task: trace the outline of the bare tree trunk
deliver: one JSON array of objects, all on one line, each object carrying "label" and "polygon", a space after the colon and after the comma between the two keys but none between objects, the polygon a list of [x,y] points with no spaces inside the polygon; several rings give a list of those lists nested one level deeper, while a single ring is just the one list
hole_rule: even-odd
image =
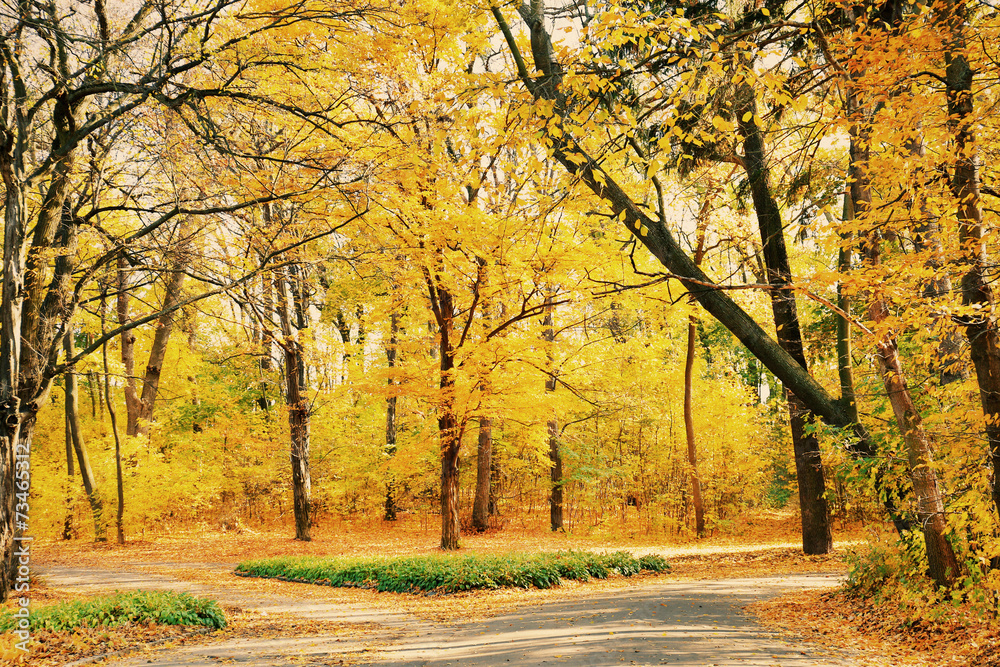
[{"label": "bare tree trunk", "polygon": [[[550,462],[550,527],[552,531],[564,531],[563,514],[563,464],[559,444],[559,433],[558,422],[553,408],[553,414],[547,423],[548,445],[548,451]],[[544,301],[545,309],[543,339],[548,343],[547,354],[549,366],[545,384],[546,393],[551,394],[555,392],[557,384],[553,350],[555,338],[553,313],[552,296],[546,295]]]},{"label": "bare tree trunk", "polygon": [[5,147],[0,153],[0,168],[5,186],[4,225],[2,299],[0,303],[0,602],[5,602],[17,576],[13,568],[15,544],[15,500],[17,492],[27,492],[29,483],[19,478],[20,470],[29,470],[30,462],[27,452],[21,452],[23,459],[15,456],[21,426],[20,403],[18,396],[21,349],[21,330],[24,294],[24,258],[21,250],[25,237],[24,158],[15,154],[15,148],[26,149],[22,141],[20,146]]},{"label": "bare tree trunk", "polygon": [[[258,332],[261,341],[262,353],[259,364],[261,379],[259,383],[260,395],[256,402],[262,411],[268,411],[272,402],[267,396],[268,382],[267,376],[272,370],[272,340]],[[261,314],[265,316],[270,320],[274,311],[272,283],[262,274],[261,279],[261,291],[262,305]],[[270,210],[269,206],[265,206],[265,212]]]},{"label": "bare tree trunk", "polygon": [[[283,337],[282,345],[285,361],[286,401],[289,413],[294,514],[297,540],[310,541],[311,515],[311,483],[309,453],[310,440],[309,427],[309,409],[302,392],[305,386],[305,364],[302,354],[302,347],[296,335],[304,329],[304,313],[301,308],[302,304],[296,299],[294,305],[290,303],[288,280],[282,271],[275,271],[275,285],[277,296],[278,316]],[[293,332],[291,307],[296,309],[296,326]],[[294,264],[289,270],[295,269]]]},{"label": "bare tree trunk", "polygon": [[[79,422],[78,399],[78,381],[74,372],[70,369],[65,375],[66,407],[65,405],[66,422],[72,448],[75,453],[90,506],[94,523],[94,535],[97,542],[107,542],[107,519],[104,514],[103,501],[92,470]],[[75,354],[71,331],[67,333],[63,341],[66,358],[72,358]]]},{"label": "bare tree trunk", "polygon": [[488,512],[489,516],[497,516],[499,512],[498,502],[500,493],[501,475],[499,461],[495,451],[491,455],[490,478],[490,489],[488,505]]},{"label": "bare tree trunk", "polygon": [[[740,87],[736,111],[740,132],[744,139],[745,165],[760,231],[763,253],[769,282],[773,314],[779,345],[793,357],[803,369],[807,369],[794,293],[789,287],[793,283],[780,212],[771,190],[762,134],[756,123],[756,101],[751,87],[744,83]],[[818,439],[808,428],[816,418],[800,398],[786,388],[791,432],[796,465],[802,525],[803,551],[807,554],[827,554],[833,547],[823,470]]]}]

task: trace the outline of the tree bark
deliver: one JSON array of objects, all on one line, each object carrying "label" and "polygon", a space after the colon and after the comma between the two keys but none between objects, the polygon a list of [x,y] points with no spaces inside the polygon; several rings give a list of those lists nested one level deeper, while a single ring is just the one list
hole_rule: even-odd
[{"label": "tree bark", "polygon": [[695,517],[696,535],[703,538],[705,534],[705,522],[700,479],[697,464],[697,451],[693,417],[692,395],[693,385],[693,373],[696,344],[696,321],[694,316],[690,316],[687,335],[687,345],[685,361],[684,412],[684,418],[687,447],[688,461],[691,468],[690,476]]},{"label": "tree bark", "polygon": [[479,425],[477,449],[477,481],[472,518],[473,529],[480,532],[487,530],[489,526],[488,522],[491,480],[493,439],[492,438],[492,421],[490,417],[479,417]]},{"label": "tree bark", "polygon": [[[771,190],[763,136],[756,122],[756,102],[753,89],[747,84],[742,84],[737,95],[736,114],[744,144],[744,162],[759,227],[766,270],[778,343],[805,370],[809,369],[804,351],[794,292],[791,288],[792,278],[780,211]],[[803,551],[807,554],[827,554],[833,547],[827,502],[825,496],[825,480],[818,438],[808,430],[815,417],[800,398],[786,389],[792,440],[796,466],[802,526]]]},{"label": "tree bark", "polygon": [[441,393],[438,424],[441,452],[441,510],[442,524],[441,549],[454,550],[460,548],[459,481],[458,465],[462,434],[455,413],[455,379],[454,303],[451,293],[440,284],[435,286],[429,283],[436,303],[434,310],[438,322],[439,336],[440,379],[439,388]]},{"label": "tree bark", "polygon": [[[308,404],[302,393],[306,383],[305,364],[298,336],[305,327],[303,304],[297,299],[292,303],[284,270],[275,271],[275,285],[277,296],[278,316],[283,339],[281,343],[285,362],[286,398],[290,431],[293,502],[297,541],[311,541],[311,483],[309,453],[310,441]],[[295,308],[296,326],[294,332],[291,308]],[[293,264],[289,269],[291,273],[296,268]]]},{"label": "tree bark", "polygon": [[4,146],[0,156],[0,168],[6,188],[4,222],[2,299],[0,303],[0,602],[5,601],[16,580],[12,567],[15,544],[15,500],[17,492],[28,493],[29,482],[20,478],[21,471],[31,470],[28,452],[19,452],[24,458],[14,456],[21,430],[20,400],[18,396],[21,343],[20,334],[23,308],[24,260],[21,251],[24,236],[25,210],[23,176],[23,145],[16,148]]},{"label": "tree bark", "polygon": [[[491,484],[492,479],[493,435],[492,430],[493,422],[490,416],[480,416],[478,422],[476,489],[473,506],[472,521],[473,529],[479,532],[486,531],[489,527]],[[492,325],[492,319],[488,305],[483,303],[481,322],[487,331]],[[480,380],[480,395],[487,398],[491,392],[491,385],[488,377],[484,376]],[[480,275],[485,275],[486,262],[478,257]]]},{"label": "tree bark", "polygon": [[[107,542],[107,519],[104,514],[103,500],[98,488],[97,482],[92,470],[79,421],[78,396],[78,383],[76,374],[71,370],[65,373],[66,413],[66,420],[72,448],[75,453],[90,506],[94,524],[94,539],[98,542]],[[63,342],[66,358],[72,358],[75,354],[72,332],[67,332]]]}]

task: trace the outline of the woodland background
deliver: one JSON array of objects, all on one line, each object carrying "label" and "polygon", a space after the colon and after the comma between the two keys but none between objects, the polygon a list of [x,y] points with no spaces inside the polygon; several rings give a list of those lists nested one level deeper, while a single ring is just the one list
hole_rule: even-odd
[{"label": "woodland background", "polygon": [[897,524],[907,572],[942,584],[995,603],[999,554],[995,465],[1000,458],[1000,371],[992,305],[998,11],[985,3],[645,3],[496,6],[444,3],[158,2],[118,7],[72,2],[3,7],[5,242],[3,365],[8,455],[18,442],[31,444],[31,532],[70,539],[111,539],[193,525],[236,528],[287,520],[302,540],[313,522],[412,515],[442,527],[442,547],[456,548],[460,531],[542,521],[574,533],[610,529],[687,537],[730,530],[738,516],[798,504],[808,554],[830,550],[829,516]]}]

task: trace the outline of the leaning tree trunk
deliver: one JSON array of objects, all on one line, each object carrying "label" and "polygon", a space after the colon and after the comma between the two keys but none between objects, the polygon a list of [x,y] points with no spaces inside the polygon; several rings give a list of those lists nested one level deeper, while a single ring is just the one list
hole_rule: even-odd
[{"label": "leaning tree trunk", "polygon": [[[704,273],[685,252],[667,226],[649,216],[643,209],[601,165],[586,152],[570,133],[562,130],[557,133],[547,131],[544,136],[553,157],[572,175],[578,179],[606,204],[615,218],[684,286],[706,311],[728,330],[810,410],[829,424],[850,431],[857,440],[847,445],[851,455],[873,461],[876,451],[865,426],[850,418],[848,411],[755,321]],[[536,60],[536,66],[545,76],[533,76],[527,70],[514,34],[499,8],[494,7],[491,11],[518,67],[518,78],[535,98],[553,101],[558,114],[566,113],[567,101],[558,85],[561,75],[556,65]],[[891,496],[879,487],[880,496],[898,531],[909,528],[907,521],[900,516]],[[537,34],[539,43],[548,43],[550,39],[540,21],[533,26],[533,38]]]},{"label": "leaning tree trunk", "polygon": [[[76,456],[93,517],[95,541],[102,542],[107,540],[107,519],[104,515],[103,501],[92,469],[80,426],[78,406],[78,383],[76,374],[71,369],[65,373],[66,420],[72,448]],[[71,332],[67,332],[64,341],[64,348],[67,359],[73,357],[75,353]]]},{"label": "leaning tree trunk", "polygon": [[[790,263],[785,242],[780,211],[771,191],[762,134],[756,122],[756,102],[753,90],[747,83],[740,86],[736,110],[740,132],[744,139],[744,161],[759,227],[770,292],[774,320],[779,345],[793,357],[803,369],[807,368],[792,282]],[[809,428],[816,418],[802,400],[786,387],[786,391],[799,493],[803,550],[807,554],[827,554],[833,548],[823,469],[818,438]]]},{"label": "leaning tree trunk", "polygon": [[310,441],[308,405],[302,393],[306,380],[305,365],[302,347],[296,336],[304,327],[304,313],[300,300],[294,300],[297,328],[293,333],[291,307],[288,280],[283,271],[275,271],[275,285],[278,298],[278,315],[283,339],[280,343],[284,353],[286,390],[286,402],[290,429],[293,502],[297,540],[310,541],[311,515],[311,483],[309,453]]},{"label": "leaning tree trunk", "polygon": [[[882,333],[876,341],[876,352],[885,389],[907,449],[909,473],[917,503],[917,514],[922,528],[927,553],[930,577],[940,586],[950,587],[959,573],[958,563],[951,545],[946,539],[947,525],[945,519],[943,499],[934,468],[932,442],[922,425],[922,420],[913,400],[906,382],[895,339],[890,333]],[[849,90],[847,97],[847,110],[851,118],[849,180],[851,184],[851,198],[856,215],[862,219],[872,211],[872,197],[869,174],[870,154],[870,137],[868,120],[854,90]],[[881,239],[876,226],[864,236],[864,256],[870,267],[877,267],[881,262]],[[879,285],[874,287],[875,293],[868,310],[869,319],[879,325],[889,317],[888,305],[880,293]]]},{"label": "leaning tree trunk", "polygon": [[174,323],[176,314],[175,308],[181,299],[187,261],[187,254],[182,248],[171,268],[171,273],[167,281],[162,307],[163,312],[157,321],[154,337],[144,375],[136,418],[129,412],[129,426],[134,431],[127,431],[129,435],[147,435],[152,420],[161,373]]}]

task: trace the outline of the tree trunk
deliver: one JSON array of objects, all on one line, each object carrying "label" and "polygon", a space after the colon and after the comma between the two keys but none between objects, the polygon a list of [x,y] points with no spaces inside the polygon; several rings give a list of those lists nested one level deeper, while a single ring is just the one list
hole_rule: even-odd
[{"label": "tree trunk", "polygon": [[[287,278],[282,271],[275,271],[275,282],[277,296],[278,316],[283,338],[281,345],[284,352],[285,367],[286,399],[290,431],[293,502],[297,540],[310,541],[311,518],[310,514],[311,486],[309,451],[310,444],[309,421],[309,409],[302,392],[305,386],[305,367],[301,345],[297,337],[305,327],[302,305],[298,298],[291,304]],[[294,306],[297,326],[294,333],[291,310]],[[293,271],[296,267],[292,265],[288,271]]]},{"label": "tree trunk", "polygon": [[134,423],[130,412],[129,427],[135,431],[127,431],[130,436],[143,436],[147,434],[152,421],[162,368],[177,312],[168,310],[174,308],[181,299],[188,254],[182,247],[177,254],[177,258],[173,263],[169,277],[166,281],[166,285],[162,307],[165,312],[158,318],[154,337],[144,375],[141,396],[139,400],[138,411]]},{"label": "tree trunk", "polygon": [[494,451],[491,456],[490,477],[490,488],[488,506],[488,512],[489,516],[497,516],[499,512],[498,502],[501,479],[499,460]]},{"label": "tree trunk", "polygon": [[99,409],[103,414],[103,399],[98,388],[99,382],[97,371],[90,370],[87,374],[87,383],[92,415],[92,420],[96,422],[98,418]]},{"label": "tree trunk", "polygon": [[[269,411],[272,401],[268,396],[268,375],[272,370],[272,340],[268,337],[260,334],[262,352],[259,363],[259,367],[261,378],[259,384],[260,395],[257,400],[258,407],[265,412]],[[274,310],[272,281],[268,280],[267,275],[261,275],[261,298],[262,302],[261,315],[266,316],[270,322]],[[269,207],[265,206],[264,210],[269,212]],[[267,214],[264,219],[269,219]]]},{"label": "tree trunk", "polygon": [[[974,73],[965,55],[968,9],[965,0],[949,0],[945,7],[948,32],[945,57],[947,98],[950,128],[954,136],[955,164],[951,187],[958,204],[959,237],[964,260],[970,267],[961,280],[963,306],[978,308],[963,317],[979,388],[981,405],[985,418],[989,457],[993,471],[992,499],[1000,518],[1000,334],[994,314],[995,295],[990,284],[992,267],[987,253],[983,227],[977,145],[974,133],[972,82]],[[994,560],[994,567],[998,566],[999,558]]]},{"label": "tree trunk", "polygon": [[69,420],[68,401],[64,414],[64,436],[67,470],[66,490],[64,524],[62,538],[67,541],[72,539],[73,533],[72,499],[73,495],[73,482],[75,476],[73,446]]},{"label": "tree trunk", "polygon": [[[957,561],[952,548],[945,535],[947,527],[945,520],[944,507],[933,464],[933,451],[931,440],[922,427],[922,421],[906,383],[895,339],[887,332],[876,341],[876,350],[885,389],[907,449],[909,472],[917,502],[917,511],[925,541],[930,575],[939,586],[950,587],[959,573]],[[849,181],[851,185],[851,198],[857,215],[862,218],[872,209],[872,198],[868,173],[870,157],[868,121],[853,89],[847,95],[847,111],[851,115]],[[877,226],[865,234],[864,251],[868,264],[873,267],[881,264],[881,242]],[[869,318],[878,325],[889,316],[887,304],[880,293],[880,287],[876,285],[868,314]]]},{"label": "tree trunk", "polygon": [[[71,369],[65,374],[66,412],[66,420],[73,449],[75,453],[90,506],[94,523],[95,542],[107,542],[107,518],[104,514],[103,501],[92,470],[79,422],[78,399],[78,386],[77,377]],[[67,332],[63,342],[66,358],[71,358],[75,355],[75,351],[72,338],[72,332]]]},{"label": "tree trunk", "polygon": [[[135,375],[135,361],[134,350],[136,338],[132,330],[127,330],[120,335],[121,359],[124,367],[125,379],[124,393],[126,410],[126,434],[132,436],[138,434],[141,405],[137,390],[137,379]],[[117,284],[118,292],[116,301],[117,321],[120,326],[124,326],[130,321],[129,306],[129,293],[130,289],[127,272],[128,266],[127,259],[124,253],[119,253],[117,263]],[[109,411],[113,409],[109,402]]]},{"label": "tree trunk", "polygon": [[[124,503],[123,475],[121,445],[117,421],[116,409],[112,400],[109,379],[110,378],[106,341],[102,347],[102,353],[105,382],[105,397],[111,421],[112,432],[115,442],[116,477],[117,493],[117,514],[116,519],[117,543],[121,545],[125,544],[125,536],[123,527]],[[104,332],[105,305],[102,300],[101,312],[102,320],[102,335]]]},{"label": "tree trunk", "polygon": [[[803,346],[794,293],[790,288],[792,277],[780,211],[771,191],[762,133],[756,123],[756,101],[751,87],[744,83],[740,88],[736,110],[740,132],[744,139],[744,161],[759,228],[770,290],[773,315],[779,344],[804,370],[808,368]],[[803,549],[806,554],[827,554],[833,547],[825,489],[825,482],[818,438],[807,429],[815,416],[800,398],[786,388],[786,392],[799,491]]]},{"label": "tree trunk", "polygon": [[[697,335],[697,319],[692,314],[689,318],[685,364],[685,377],[683,409],[688,460],[691,469],[690,476],[695,517],[696,536],[700,538],[705,536],[705,523],[701,484],[697,463],[698,459],[693,417],[693,376]],[[705,239],[707,223],[713,192],[719,192],[714,185],[707,195],[697,216],[696,241],[694,260],[695,266],[700,266],[705,254]],[[661,220],[665,215],[665,205],[661,198]],[[730,180],[734,172],[730,172]]]},{"label": "tree trunk", "polygon": [[459,548],[460,527],[459,504],[459,474],[458,465],[462,434],[455,413],[455,387],[454,307],[453,298],[448,290],[439,285],[434,289],[437,304],[434,308],[439,330],[440,381],[439,386],[441,392],[438,422],[441,452],[441,511],[442,523],[441,548],[445,550],[455,550]]},{"label": "tree trunk", "polygon": [[[852,335],[850,319],[837,313],[837,338],[838,372],[841,394],[841,402],[844,409],[853,421],[858,421],[858,412],[853,374]],[[838,253],[838,270],[841,276],[846,276],[853,266],[853,251],[845,242]],[[837,304],[842,313],[850,315],[852,306],[851,301],[844,288],[843,279],[837,283]],[[846,222],[854,219],[854,209],[851,197],[850,186],[845,188],[842,220]]]},{"label": "tree trunk", "polygon": [[[548,445],[548,453],[550,461],[550,527],[552,531],[564,531],[563,512],[563,464],[559,444],[559,434],[558,421],[553,407],[553,414],[547,423]],[[547,344],[548,372],[546,377],[545,388],[546,393],[551,395],[555,392],[557,384],[556,373],[554,363],[554,344],[555,338],[553,312],[554,308],[552,295],[546,295],[544,301],[545,309],[543,337]]]},{"label": "tree trunk", "polygon": [[696,344],[696,319],[691,315],[688,326],[687,345],[685,364],[684,409],[684,417],[688,459],[691,470],[690,476],[692,489],[692,495],[695,513],[696,534],[699,538],[705,536],[705,523],[700,478],[697,465],[697,453],[693,419],[692,393],[693,387],[693,373]]},{"label": "tree trunk", "polygon": [[477,481],[472,518],[473,529],[480,532],[488,529],[488,525],[493,442],[492,435],[492,420],[488,417],[480,417],[477,448]]},{"label": "tree trunk", "polygon": [[[0,151],[0,167],[5,187],[3,263],[0,309],[0,602],[4,602],[15,583],[15,499],[18,492],[27,493],[31,481],[21,480],[21,474],[30,475],[30,458],[28,452],[15,452],[20,439],[21,419],[18,391],[21,350],[21,330],[24,294],[24,257],[21,251],[24,241],[26,212],[23,153],[26,147],[22,139],[9,145],[5,144]],[[26,130],[26,123],[21,120],[18,134],[22,136]]]},{"label": "tree trunk", "polygon": [[[394,309],[390,314],[389,341],[385,350],[390,374],[387,380],[389,394],[386,399],[385,453],[390,460],[395,456],[397,448],[397,405],[398,397],[396,391],[398,383],[392,375],[393,370],[397,366],[398,356],[399,316]],[[393,521],[397,520],[396,490],[394,476],[390,470],[386,473],[390,476],[385,485],[384,520]]]}]

